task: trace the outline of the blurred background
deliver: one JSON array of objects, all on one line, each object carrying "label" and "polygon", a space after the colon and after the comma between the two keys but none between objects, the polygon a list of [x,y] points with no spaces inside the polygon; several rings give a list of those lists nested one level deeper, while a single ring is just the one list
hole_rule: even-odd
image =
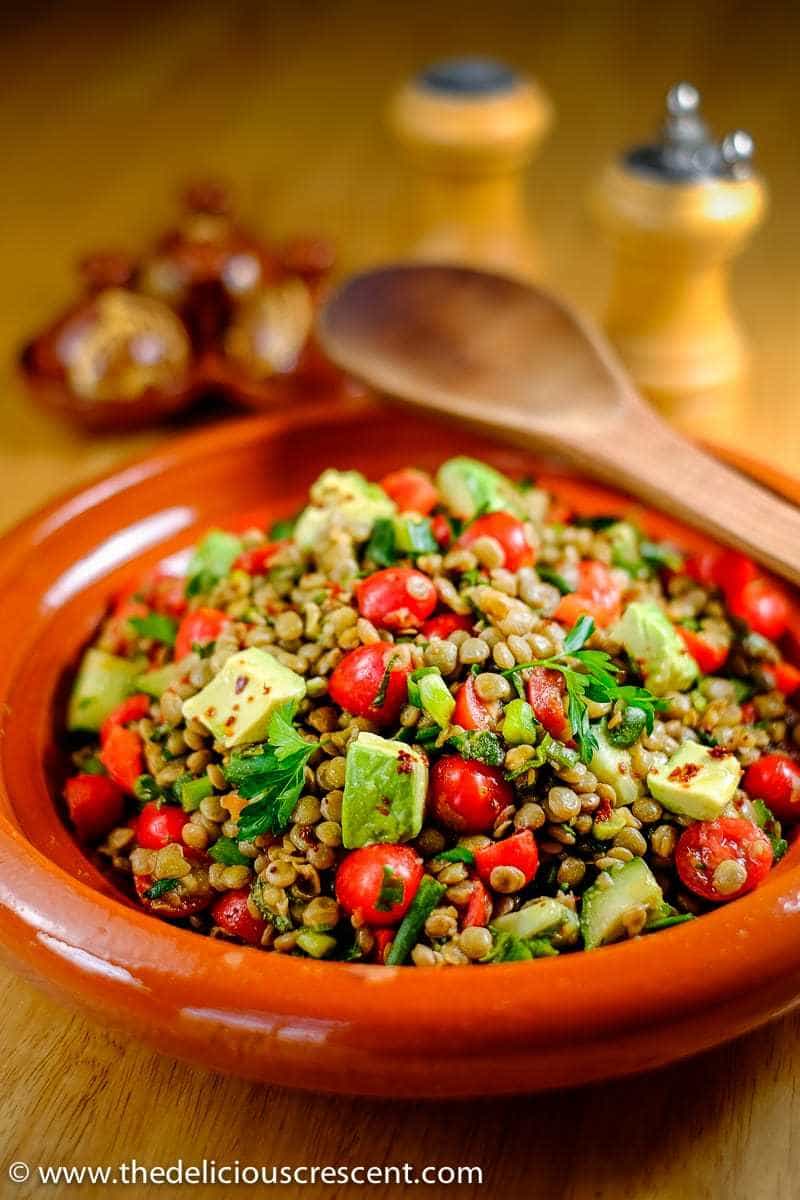
[{"label": "blurred background", "polygon": [[340,248],[340,271],[401,254],[408,208],[407,169],[386,131],[385,110],[389,94],[409,75],[435,58],[477,53],[498,57],[538,79],[554,103],[555,121],[526,178],[527,203],[544,250],[544,280],[592,314],[601,314],[611,258],[586,213],[586,195],[606,162],[623,148],[653,136],[662,118],[664,93],[677,79],[688,78],[701,89],[707,120],[717,134],[740,125],[752,131],[772,202],[767,221],[735,266],[734,295],[757,357],[748,397],[689,405],[680,418],[685,427],[791,467],[800,461],[800,432],[793,408],[800,376],[800,219],[796,193],[800,174],[800,82],[795,61],[800,12],[794,3],[672,0],[667,6],[621,0],[585,0],[537,5],[517,0],[478,4],[461,1],[306,0],[304,4],[162,0],[158,3],[95,5],[35,3],[4,10],[0,55],[3,186],[0,190],[0,372],[0,468],[7,485],[0,497],[0,519],[5,525],[57,489],[151,443],[158,433],[86,438],[32,407],[12,365],[17,347],[75,294],[74,260],[86,251],[109,246],[137,249],[174,220],[176,191],[185,180],[209,174],[230,179],[247,222],[271,236],[307,232],[330,234]]}]

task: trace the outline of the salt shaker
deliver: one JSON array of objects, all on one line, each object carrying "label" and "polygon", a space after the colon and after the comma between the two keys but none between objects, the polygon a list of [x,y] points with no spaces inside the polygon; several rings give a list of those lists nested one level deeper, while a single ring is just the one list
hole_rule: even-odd
[{"label": "salt shaker", "polygon": [[538,275],[540,258],[537,242],[524,202],[523,173],[552,120],[552,105],[538,84],[500,63],[483,59],[456,59],[433,64],[406,82],[391,98],[388,121],[411,166],[411,191],[404,209],[410,220],[405,251],[418,258],[479,266],[525,277]]},{"label": "salt shaker", "polygon": [[740,129],[716,143],[700,113],[700,95],[690,83],[675,84],[667,96],[667,112],[658,141],[634,148],[606,167],[591,196],[591,209],[612,244],[615,257],[613,282],[605,320],[606,329],[639,386],[656,400],[677,401],[735,383],[742,376],[746,362],[745,343],[730,302],[729,265],[762,219],[766,208],[766,188],[753,167],[754,140]]}]

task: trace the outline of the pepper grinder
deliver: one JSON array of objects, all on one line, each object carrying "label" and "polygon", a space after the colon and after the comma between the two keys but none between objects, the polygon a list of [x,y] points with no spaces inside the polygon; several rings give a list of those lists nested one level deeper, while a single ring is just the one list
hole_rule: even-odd
[{"label": "pepper grinder", "polygon": [[657,143],[633,148],[618,161],[607,165],[590,199],[593,212],[611,242],[615,255],[615,272],[605,321],[606,329],[639,386],[656,400],[672,402],[735,383],[742,376],[746,361],[745,344],[729,300],[729,264],[762,219],[766,205],[766,188],[752,166],[754,144],[750,135],[740,129],[716,143],[701,116],[699,92],[689,83],[679,83],[670,90],[660,139]]},{"label": "pepper grinder", "polygon": [[406,82],[391,98],[388,123],[411,165],[413,193],[405,206],[412,225],[407,232],[407,250],[416,258],[485,267],[527,278],[538,275],[540,259],[537,243],[524,203],[523,173],[552,120],[552,106],[539,85],[502,64],[484,59],[456,59],[433,64]]}]

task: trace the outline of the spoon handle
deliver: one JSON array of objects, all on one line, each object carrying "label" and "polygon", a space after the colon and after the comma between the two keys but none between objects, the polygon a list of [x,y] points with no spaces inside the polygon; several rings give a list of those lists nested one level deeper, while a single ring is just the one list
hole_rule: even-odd
[{"label": "spoon handle", "polygon": [[642,498],[668,514],[684,520],[718,540],[744,552],[780,576],[800,585],[800,508],[791,505],[726,466],[685,439],[656,414],[635,400],[602,434],[578,434],[568,438],[569,447],[560,446],[561,453],[581,469]]}]

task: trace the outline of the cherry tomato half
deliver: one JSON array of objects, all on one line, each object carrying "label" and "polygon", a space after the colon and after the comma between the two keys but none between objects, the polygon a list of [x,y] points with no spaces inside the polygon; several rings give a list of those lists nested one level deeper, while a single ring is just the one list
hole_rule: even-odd
[{"label": "cherry tomato half", "polygon": [[676,630],[683,641],[689,653],[694,659],[703,674],[712,674],[724,665],[729,653],[730,643],[724,639],[718,641],[703,633],[690,630],[681,625],[676,625]]},{"label": "cherry tomato half", "polygon": [[380,481],[380,485],[394,502],[400,512],[413,512],[426,516],[439,502],[438,492],[428,474],[415,468],[403,468],[388,474]]},{"label": "cherry tomato half", "polygon": [[65,798],[69,815],[78,835],[83,841],[96,842],[100,840],[123,819],[124,799],[122,790],[107,776],[88,774],[80,774],[68,780],[65,786]]},{"label": "cherry tomato half", "polygon": [[729,597],[739,592],[751,582],[757,579],[761,574],[758,567],[750,558],[738,551],[732,550],[725,550],[718,553],[712,569],[713,582]]},{"label": "cherry tomato half", "polygon": [[452,717],[452,724],[457,725],[464,729],[470,730],[491,728],[492,718],[490,713],[477,694],[473,676],[469,675],[464,683],[460,685],[456,694],[456,701]]},{"label": "cherry tomato half", "polygon": [[528,700],[538,721],[550,735],[561,741],[569,740],[571,734],[571,728],[564,707],[564,699],[566,688],[562,673],[552,669],[537,667],[532,670],[527,683]]},{"label": "cherry tomato half", "polygon": [[267,570],[276,556],[285,546],[289,544],[288,540],[281,540],[273,543],[267,543],[242,552],[234,561],[233,568],[242,570],[252,576],[263,575]]},{"label": "cherry tomato half", "polygon": [[181,843],[181,830],[189,819],[189,814],[176,806],[149,802],[142,808],[134,825],[136,841],[139,846],[146,849],[159,850],[172,843]]},{"label": "cherry tomato half", "polygon": [[142,693],[133,695],[127,698],[116,708],[109,715],[102,724],[100,736],[101,745],[105,745],[113,729],[119,726],[125,726],[148,715],[153,700],[147,695]]},{"label": "cherry tomato half", "polygon": [[182,621],[178,629],[174,649],[174,658],[177,663],[191,652],[194,645],[205,645],[216,640],[223,629],[230,621],[229,615],[221,610],[208,607],[199,607],[189,612]]},{"label": "cherry tomato half", "polygon": [[743,786],[750,797],[762,799],[779,820],[791,822],[800,819],[800,765],[785,754],[769,754],[763,756],[748,767],[744,777]]},{"label": "cherry tomato half", "polygon": [[451,633],[460,630],[471,632],[474,624],[474,618],[468,614],[458,614],[450,612],[437,615],[430,618],[424,622],[421,628],[421,632],[427,639],[439,638],[443,640],[447,639]]},{"label": "cherry tomato half", "polygon": [[433,535],[439,546],[445,549],[449,547],[453,539],[453,532],[451,524],[444,514],[438,513],[431,518],[431,527]]},{"label": "cherry tomato half", "polygon": [[492,912],[492,898],[479,878],[472,881],[472,891],[464,912],[463,927],[476,926],[484,927],[488,925]]},{"label": "cherry tomato half", "polygon": [[717,586],[716,570],[721,557],[721,550],[709,550],[687,556],[684,561],[683,570],[691,579],[705,587],[710,589]]},{"label": "cherry tomato half", "polygon": [[434,816],[443,825],[464,834],[485,833],[491,829],[500,813],[513,802],[513,790],[499,769],[475,760],[466,760],[457,755],[445,755],[436,762],[431,775],[431,803]]},{"label": "cherry tomato half", "polygon": [[[683,884],[692,892],[710,901],[721,902],[729,901],[757,887],[768,874],[773,860],[772,846],[766,834],[749,820],[738,817],[720,817],[712,821],[698,821],[689,826],[680,837],[675,852],[676,869]],[[724,863],[737,863],[742,877],[741,885],[728,891],[728,881],[724,876]]]},{"label": "cherry tomato half", "polygon": [[136,780],[144,771],[143,741],[138,732],[120,725],[113,725],[108,732],[99,754],[100,759],[114,782],[129,793],[133,793]]},{"label": "cherry tomato half", "polygon": [[773,687],[787,696],[792,695],[800,686],[800,668],[785,660],[781,660],[773,666],[765,669],[765,674],[771,676]]},{"label": "cherry tomato half", "polygon": [[211,909],[211,915],[214,922],[223,931],[252,945],[259,945],[267,923],[262,919],[253,917],[248,908],[248,902],[250,891],[249,886],[225,892],[216,900]]},{"label": "cherry tomato half", "polygon": [[359,914],[366,924],[376,926],[394,926],[402,919],[419,887],[423,872],[422,859],[407,846],[388,844],[372,844],[350,852],[339,865],[335,885],[337,899],[349,915]]},{"label": "cherry tomato half", "polygon": [[790,608],[786,595],[780,587],[769,578],[762,576],[751,580],[739,590],[726,596],[730,612],[741,619],[755,632],[771,640],[777,639],[785,632],[789,618]]},{"label": "cherry tomato half", "polygon": [[[347,653],[336,666],[328,681],[328,689],[331,699],[342,708],[356,716],[366,717],[380,725],[394,724],[408,697],[407,679],[412,667],[399,661],[395,647],[382,641],[358,647]],[[375,703],[385,683],[385,692],[380,703]]]},{"label": "cherry tomato half", "polygon": [[619,617],[621,602],[621,590],[605,564],[595,560],[584,560],[578,564],[578,585],[576,591],[562,597],[554,613],[554,619],[571,627],[583,612],[593,617],[598,627],[606,627]]},{"label": "cherry tomato half", "polygon": [[360,614],[378,627],[395,630],[418,628],[435,609],[438,597],[432,580],[421,572],[409,567],[391,567],[374,573],[360,582],[356,588],[356,597]]},{"label": "cherry tomato half", "polygon": [[535,561],[535,553],[526,535],[523,523],[511,513],[504,511],[497,511],[477,518],[469,524],[458,539],[458,545],[469,549],[479,537],[492,537],[499,543],[504,555],[503,567],[514,572],[524,566],[533,565]]},{"label": "cherry tomato half", "polygon": [[475,864],[479,875],[484,882],[489,883],[491,874],[494,869],[501,866],[514,867],[522,871],[526,884],[530,883],[537,871],[539,860],[538,848],[533,833],[529,830],[524,830],[475,852]]}]

